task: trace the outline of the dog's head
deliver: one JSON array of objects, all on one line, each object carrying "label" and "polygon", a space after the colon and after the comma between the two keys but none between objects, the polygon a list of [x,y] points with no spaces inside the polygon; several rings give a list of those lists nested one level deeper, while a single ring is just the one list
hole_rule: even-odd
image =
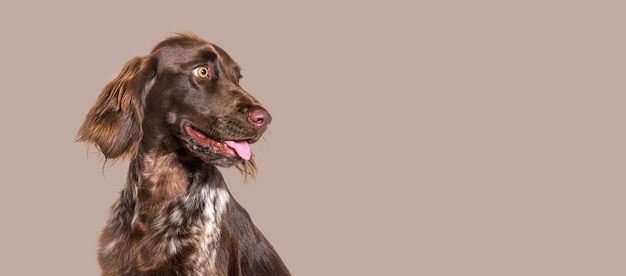
[{"label": "dog's head", "polygon": [[257,141],[266,129],[272,118],[257,100],[240,87],[239,82],[241,78],[240,68],[223,49],[193,35],[180,34],[158,43],[149,55],[135,58],[127,62],[117,77],[106,86],[89,112],[78,133],[77,140],[95,144],[107,159],[135,157],[139,151],[181,151],[219,166],[231,166],[239,163],[239,168],[249,173],[255,170],[248,145]]}]

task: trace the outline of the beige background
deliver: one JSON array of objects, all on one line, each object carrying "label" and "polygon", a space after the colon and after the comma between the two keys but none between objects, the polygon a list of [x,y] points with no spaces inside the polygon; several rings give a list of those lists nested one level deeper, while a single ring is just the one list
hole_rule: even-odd
[{"label": "beige background", "polygon": [[624,7],[613,1],[382,1],[378,4],[340,1],[256,1],[251,4],[213,4],[208,1],[183,1],[174,4],[128,1],[75,2],[49,1],[10,3],[0,3],[1,116],[0,275],[97,275],[96,241],[111,205],[124,182],[127,163],[122,161],[103,171],[101,158],[85,145],[73,143],[74,134],[100,90],[131,57],[146,54],[159,41],[173,32],[192,31],[226,49],[244,68],[243,85],[270,109],[275,119],[264,140],[253,147],[261,171],[256,181],[245,186],[235,170],[224,170],[231,189],[278,251],[295,275],[626,275],[626,246],[624,212],[626,150],[624,117],[626,49]]}]

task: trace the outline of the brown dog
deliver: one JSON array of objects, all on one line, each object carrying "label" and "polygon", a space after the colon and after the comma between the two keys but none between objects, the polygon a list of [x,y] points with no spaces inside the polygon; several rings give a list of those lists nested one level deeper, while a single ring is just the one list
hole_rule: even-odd
[{"label": "brown dog", "polygon": [[274,248],[254,225],[244,208],[234,200],[216,166],[237,166],[245,175],[254,175],[255,168],[248,145],[258,140],[271,122],[271,116],[258,101],[239,86],[240,69],[224,50],[194,35],[180,34],[160,42],[148,56],[131,59],[123,68],[119,75],[106,86],[89,112],[78,133],[77,141],[95,144],[107,159],[130,158],[130,163],[126,186],[112,208],[110,218],[100,238],[99,260],[103,275],[290,275]]}]

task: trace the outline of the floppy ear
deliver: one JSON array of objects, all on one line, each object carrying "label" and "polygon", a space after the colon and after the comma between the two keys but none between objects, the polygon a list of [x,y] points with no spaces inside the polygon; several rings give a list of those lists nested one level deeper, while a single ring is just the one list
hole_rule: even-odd
[{"label": "floppy ear", "polygon": [[106,159],[125,158],[132,158],[137,154],[138,146],[143,134],[141,125],[143,120],[145,97],[154,82],[156,74],[156,62],[152,59],[136,57],[126,63],[117,77],[107,84],[86,116],[84,122],[78,132],[76,141],[80,142],[93,143],[104,155]]}]

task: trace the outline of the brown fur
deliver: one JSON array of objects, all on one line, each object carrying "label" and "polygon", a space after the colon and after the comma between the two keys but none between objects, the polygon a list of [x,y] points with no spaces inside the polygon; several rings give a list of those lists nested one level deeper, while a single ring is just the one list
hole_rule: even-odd
[{"label": "brown fur", "polygon": [[[85,121],[78,131],[77,141],[95,144],[108,161],[120,158],[130,159],[127,183],[116,203],[112,206],[110,218],[100,238],[99,260],[103,275],[290,275],[277,253],[253,223],[246,211],[233,198],[216,166],[236,166],[246,175],[253,176],[256,170],[253,159],[244,160],[222,142],[229,140],[253,143],[259,139],[271,121],[271,117],[258,101],[239,86],[240,69],[227,53],[219,47],[191,34],[178,34],[159,43],[148,56],[132,58],[126,63],[117,77],[107,84],[86,116]],[[198,74],[198,68],[205,69],[206,76]]]}]

